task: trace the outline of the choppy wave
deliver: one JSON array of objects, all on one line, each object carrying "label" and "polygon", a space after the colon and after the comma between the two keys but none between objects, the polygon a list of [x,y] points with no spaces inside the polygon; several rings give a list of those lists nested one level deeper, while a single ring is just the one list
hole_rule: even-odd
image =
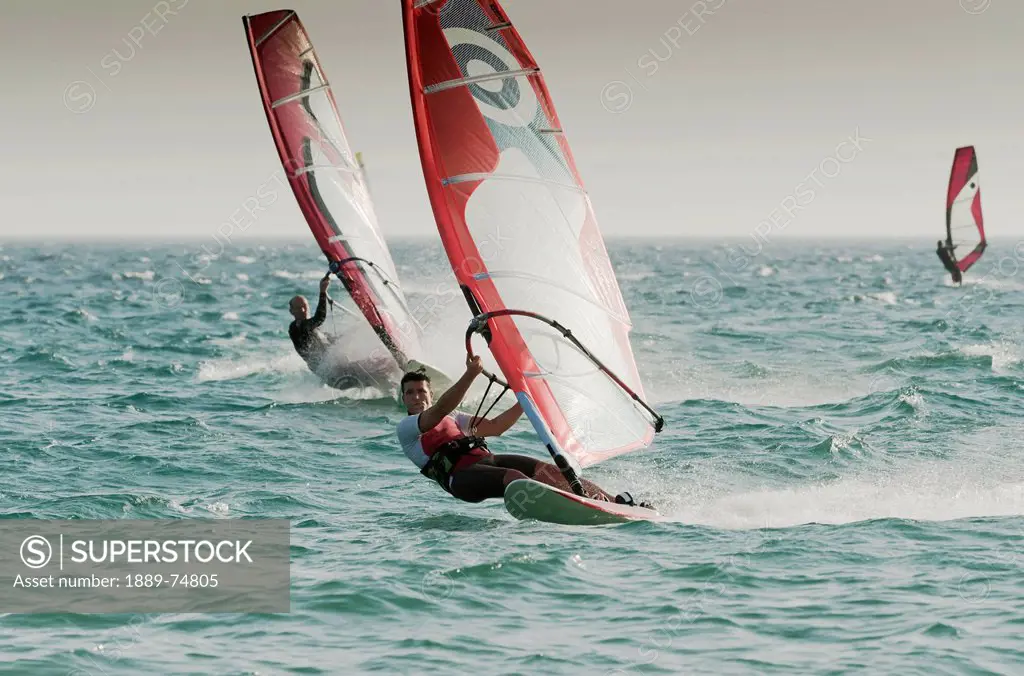
[{"label": "choppy wave", "polygon": [[[512,520],[499,501],[460,504],[422,478],[397,445],[393,428],[403,414],[390,388],[340,391],[322,384],[290,347],[286,299],[298,293],[314,298],[323,258],[313,243],[236,245],[210,260],[181,245],[3,245],[0,315],[0,433],[4,441],[0,506],[6,519],[285,518],[292,522],[290,615],[137,615],[2,615],[6,659],[23,673],[474,673],[641,673],[990,671],[1012,673],[1024,658],[1019,639],[1024,553],[1024,385],[1021,283],[993,267],[1003,253],[995,242],[959,288],[951,288],[930,243],[769,245],[741,265],[727,247],[703,243],[621,241],[608,245],[633,322],[633,344],[647,397],[666,418],[666,429],[647,452],[618,457],[584,471],[607,489],[654,500],[670,522],[605,528],[572,528]],[[435,362],[456,374],[462,363],[468,313],[437,243],[404,242],[393,247],[403,286],[418,308],[438,296],[425,341]],[[523,420],[491,448],[545,457]],[[325,328],[348,336],[344,351],[366,348],[360,317],[337,312]],[[466,403],[475,410],[483,386]]]}]

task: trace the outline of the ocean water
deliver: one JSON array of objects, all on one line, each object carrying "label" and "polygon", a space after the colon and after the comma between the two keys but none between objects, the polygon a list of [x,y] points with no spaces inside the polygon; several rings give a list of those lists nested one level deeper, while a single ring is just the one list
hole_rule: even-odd
[{"label": "ocean water", "polygon": [[[667,421],[651,450],[610,460],[585,472],[603,486],[654,501],[671,521],[582,529],[511,519],[500,502],[460,504],[423,479],[397,448],[394,427],[402,413],[388,388],[340,392],[323,386],[292,351],[287,335],[287,298],[299,292],[313,298],[325,266],[313,243],[206,244],[217,258],[202,258],[200,244],[4,244],[0,250],[0,512],[3,518],[288,518],[292,524],[290,614],[1,615],[0,672],[31,674],[738,674],[795,673],[1020,674],[1024,653],[1024,248],[996,240],[959,289],[944,274],[930,242],[732,242],[609,240],[608,247],[634,322],[633,344],[649,400]],[[436,239],[393,244],[401,279],[427,329],[433,361],[457,370],[468,316]],[[327,320],[353,353],[373,347],[364,328],[340,308]],[[522,421],[492,448],[542,457],[527,422]]]}]

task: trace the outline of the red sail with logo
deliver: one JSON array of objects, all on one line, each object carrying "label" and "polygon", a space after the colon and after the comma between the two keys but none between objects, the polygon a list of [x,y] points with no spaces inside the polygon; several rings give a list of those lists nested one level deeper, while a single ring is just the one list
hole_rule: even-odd
[{"label": "red sail with logo", "polygon": [[[403,0],[406,49],[415,125],[426,184],[438,229],[450,262],[474,314],[510,309],[530,312],[556,320],[640,398],[644,395],[629,339],[631,321],[595,218],[539,66],[499,3],[492,0]],[[500,316],[489,319],[489,349],[537,432],[553,454],[571,457],[581,468],[647,446],[654,437],[654,424],[629,393],[555,328],[525,316]]]}]

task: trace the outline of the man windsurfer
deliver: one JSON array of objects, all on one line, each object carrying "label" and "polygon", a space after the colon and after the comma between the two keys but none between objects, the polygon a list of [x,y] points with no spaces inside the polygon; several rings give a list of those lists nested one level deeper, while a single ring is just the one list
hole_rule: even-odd
[{"label": "man windsurfer", "polygon": [[[519,402],[493,419],[479,419],[472,428],[473,416],[455,412],[474,380],[483,370],[479,356],[467,356],[465,374],[434,402],[429,377],[416,371],[406,373],[401,380],[401,393],[409,415],[398,424],[397,433],[404,452],[420,469],[422,474],[435,481],[447,492],[457,499],[475,503],[491,498],[502,498],[507,484],[517,479],[530,478],[571,493],[571,487],[556,466],[522,455],[490,453],[484,437],[499,436],[512,427],[523,413]],[[590,481],[579,479],[588,498],[625,504],[635,504],[627,492],[614,498]],[[649,504],[639,502],[639,506],[651,508]]]},{"label": "man windsurfer", "polygon": [[331,341],[326,338],[318,329],[325,322],[328,299],[327,290],[330,284],[330,278],[328,273],[321,281],[319,287],[319,297],[316,311],[313,317],[309,317],[309,303],[304,296],[298,295],[290,299],[289,310],[294,319],[289,328],[289,335],[297,352],[303,359],[312,372],[316,372]]},{"label": "man windsurfer", "polygon": [[959,284],[962,282],[962,274],[957,265],[951,243],[945,243],[940,240],[937,243],[936,253],[947,270],[951,274],[953,282]]},{"label": "man windsurfer", "polygon": [[289,310],[294,319],[289,328],[289,335],[296,351],[306,363],[309,369],[328,385],[337,389],[356,387],[378,386],[388,390],[392,385],[384,385],[392,374],[397,375],[397,365],[390,359],[355,362],[344,361],[340,355],[330,353],[336,338],[327,337],[319,330],[326,318],[327,304],[332,301],[327,293],[331,281],[329,272],[320,282],[317,308],[313,316],[309,318],[309,304],[305,296],[297,295],[290,300]]}]

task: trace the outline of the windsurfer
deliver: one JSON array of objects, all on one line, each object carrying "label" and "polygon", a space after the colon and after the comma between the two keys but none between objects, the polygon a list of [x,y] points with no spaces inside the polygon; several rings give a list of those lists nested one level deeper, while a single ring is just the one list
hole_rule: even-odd
[{"label": "windsurfer", "polygon": [[319,297],[316,311],[313,316],[309,318],[309,304],[305,296],[299,295],[292,298],[289,304],[289,310],[294,319],[289,328],[289,335],[297,352],[303,359],[311,370],[316,372],[331,342],[319,329],[326,319],[326,315],[328,299],[327,290],[330,284],[330,278],[328,273],[321,281],[319,287]]},{"label": "windsurfer", "polygon": [[951,274],[953,282],[958,284],[962,282],[962,274],[956,263],[952,245],[949,243],[945,243],[940,240],[937,243],[936,253],[947,270]]},{"label": "windsurfer", "polygon": [[317,308],[313,316],[309,318],[309,304],[305,296],[297,295],[290,300],[289,309],[294,319],[289,328],[289,335],[296,351],[306,363],[309,369],[328,385],[337,389],[344,389],[353,387],[382,386],[396,369],[394,361],[389,359],[354,362],[345,361],[339,354],[330,354],[337,337],[328,337],[319,330],[326,318],[327,306],[331,300],[327,293],[331,281],[329,272],[320,282]]},{"label": "windsurfer", "polygon": [[[401,380],[402,398],[409,415],[398,424],[397,433],[404,452],[420,469],[422,474],[436,481],[446,492],[463,501],[475,503],[491,498],[502,498],[507,484],[517,479],[530,478],[566,491],[572,491],[568,483],[556,466],[522,455],[491,453],[486,446],[485,437],[498,436],[510,429],[523,413],[519,402],[493,419],[479,419],[473,427],[473,416],[455,412],[474,380],[483,370],[479,356],[467,356],[466,371],[457,382],[434,401],[428,375],[415,371],[406,373]],[[632,498],[626,493],[613,497],[591,482],[580,478],[587,498],[633,505]],[[644,508],[651,505],[640,503]]]}]

